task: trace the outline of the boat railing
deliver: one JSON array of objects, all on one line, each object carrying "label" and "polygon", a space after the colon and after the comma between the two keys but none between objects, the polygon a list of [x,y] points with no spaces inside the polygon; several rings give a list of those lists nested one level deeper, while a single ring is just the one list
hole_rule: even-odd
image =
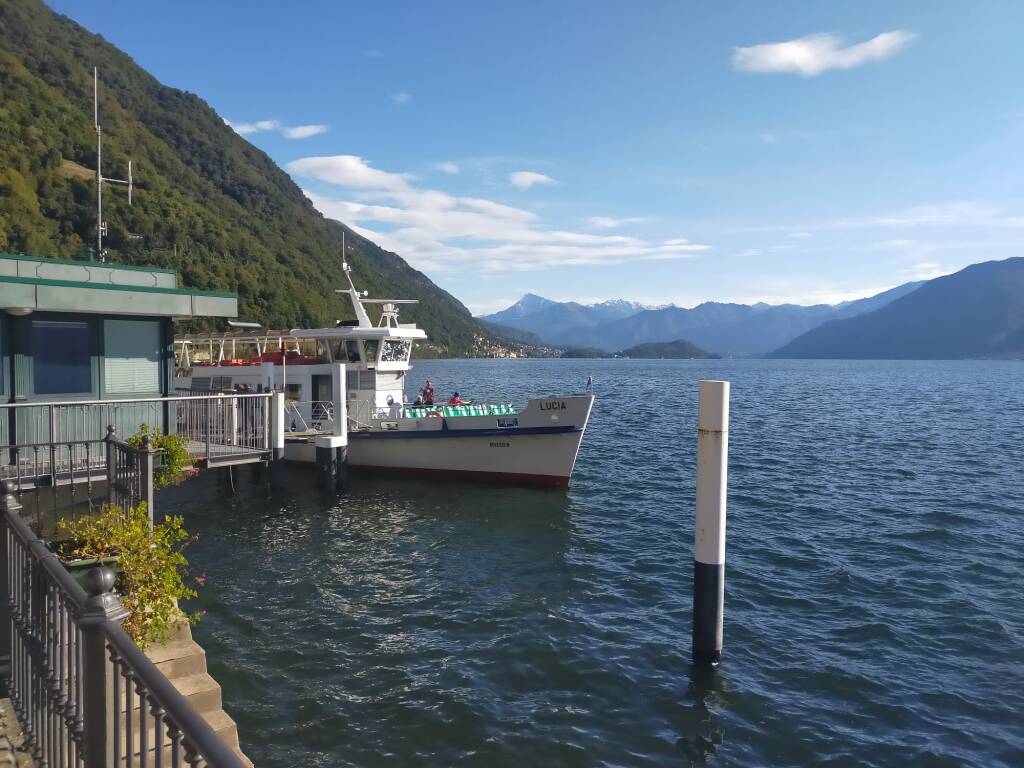
[{"label": "boat railing", "polygon": [[334,433],[334,403],[330,401],[288,401],[285,406],[285,430],[291,432],[320,433]]},{"label": "boat railing", "polygon": [[24,739],[23,747],[36,764],[64,768],[151,765],[180,768],[204,765],[213,768],[241,768],[245,764],[120,627],[127,614],[114,590],[114,571],[98,566],[85,574],[81,585],[20,516],[21,507],[10,483],[4,482],[0,502],[0,608],[0,654],[5,660],[2,676]]},{"label": "boat railing", "polygon": [[515,416],[518,412],[517,407],[511,403],[483,403],[477,404],[423,406],[407,405],[403,411],[403,417],[412,419],[429,417],[433,414],[446,417],[475,416]]}]

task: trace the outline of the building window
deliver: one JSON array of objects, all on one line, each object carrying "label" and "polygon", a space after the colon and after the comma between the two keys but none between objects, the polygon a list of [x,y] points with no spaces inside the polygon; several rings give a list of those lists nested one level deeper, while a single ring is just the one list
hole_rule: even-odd
[{"label": "building window", "polygon": [[34,393],[38,395],[69,394],[91,394],[93,390],[92,381],[92,348],[89,322],[33,320],[31,326],[31,350],[33,361]]},{"label": "building window", "polygon": [[122,320],[104,320],[104,390],[106,394],[158,393],[162,391],[160,378],[161,340],[161,324],[156,321]]}]

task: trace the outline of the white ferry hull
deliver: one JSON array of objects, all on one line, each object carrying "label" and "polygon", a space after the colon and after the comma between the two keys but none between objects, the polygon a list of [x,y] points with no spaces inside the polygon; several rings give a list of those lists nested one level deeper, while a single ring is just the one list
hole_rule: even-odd
[{"label": "white ferry hull", "polygon": [[[593,403],[593,395],[532,400],[521,413],[507,416],[464,416],[444,418],[405,418],[392,421],[380,420],[372,429],[349,431],[347,458],[351,467],[416,474],[429,477],[478,479],[528,485],[563,487],[568,485]],[[315,451],[308,445],[288,444],[284,458],[301,461],[315,461]]]}]

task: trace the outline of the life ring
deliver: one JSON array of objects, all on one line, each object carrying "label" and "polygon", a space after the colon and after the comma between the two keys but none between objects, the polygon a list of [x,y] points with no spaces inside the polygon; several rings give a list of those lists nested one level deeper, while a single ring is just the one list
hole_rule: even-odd
[{"label": "life ring", "polygon": [[443,415],[440,412],[436,411],[431,411],[426,414],[427,419],[428,418],[439,418]]}]

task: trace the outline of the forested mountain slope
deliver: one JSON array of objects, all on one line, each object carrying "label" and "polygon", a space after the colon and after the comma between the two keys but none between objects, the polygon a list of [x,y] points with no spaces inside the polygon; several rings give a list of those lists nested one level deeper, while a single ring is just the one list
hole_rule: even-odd
[{"label": "forested mountain slope", "polygon": [[[87,169],[95,168],[92,67],[100,67],[100,110],[104,136],[104,169],[107,176],[123,177],[129,157],[140,185],[130,208],[122,189],[106,187],[105,203],[110,261],[175,268],[191,287],[238,291],[241,317],[276,328],[329,323],[351,315],[351,308],[333,292],[344,281],[340,271],[343,226],[320,215],[288,176],[267,155],[236,134],[200,97],[162,85],[121,51],[36,0],[2,0],[0,10],[0,250],[69,258],[83,257],[95,240],[95,184]],[[392,253],[349,231],[349,254],[358,286],[379,297],[420,298],[422,303],[403,309],[403,319],[419,322],[447,354],[468,352],[475,334],[486,334],[462,304]]]}]

